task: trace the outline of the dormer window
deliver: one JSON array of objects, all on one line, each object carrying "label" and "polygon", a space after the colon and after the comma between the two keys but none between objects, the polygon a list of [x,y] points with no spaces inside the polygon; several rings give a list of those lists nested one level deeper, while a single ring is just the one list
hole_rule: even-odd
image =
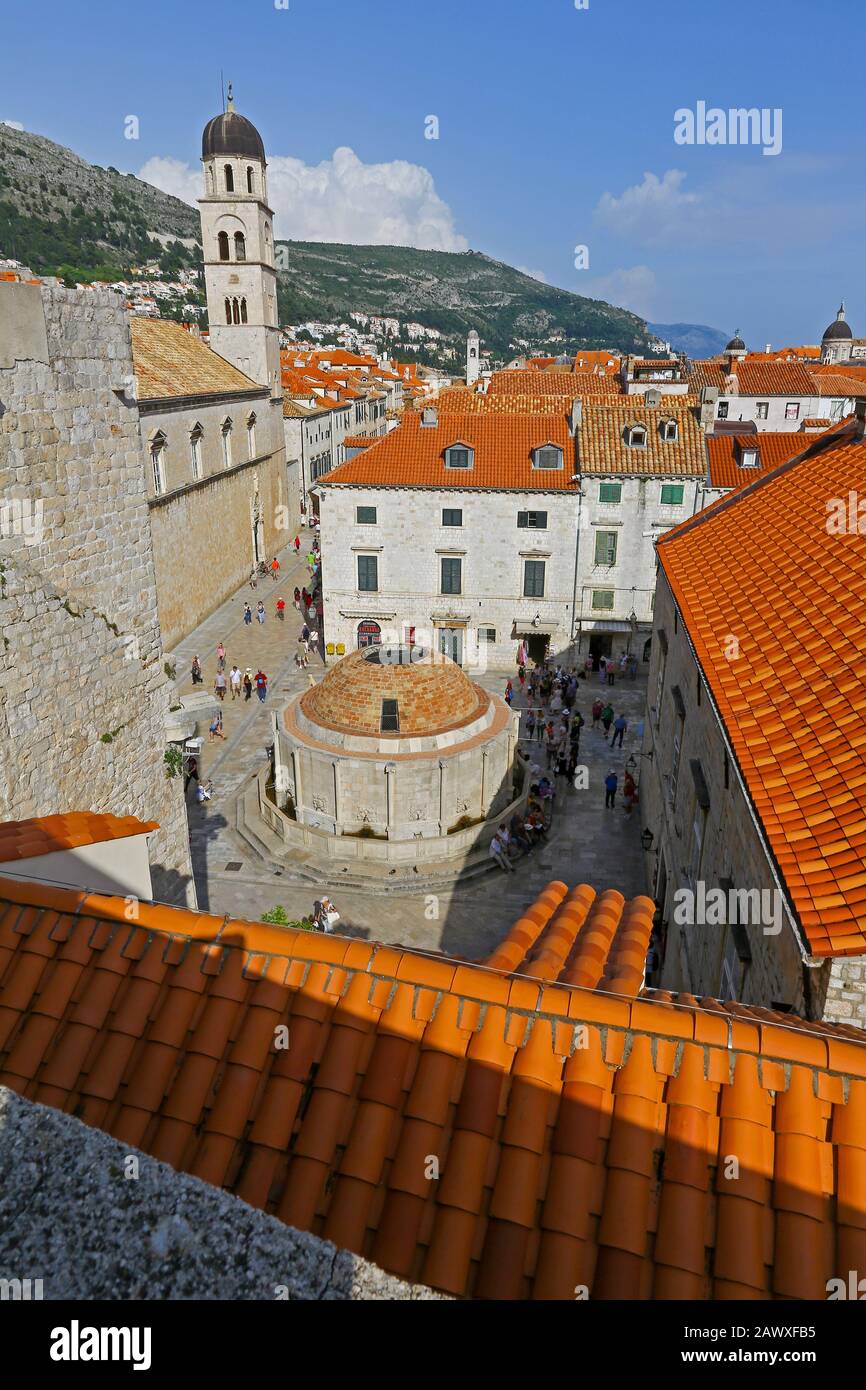
[{"label": "dormer window", "polygon": [[677,442],[678,438],[678,422],[674,419],[668,419],[660,422],[660,431],[661,437],[664,442]]},{"label": "dormer window", "polygon": [[759,465],[759,456],[757,447],[751,446],[741,446],[740,450],[739,465],[742,468],[757,468]]},{"label": "dormer window", "polygon": [[635,424],[625,426],[624,437],[626,445],[631,448],[646,448],[647,440],[647,431],[645,426],[641,424]]},{"label": "dormer window", "polygon": [[445,452],[445,463],[447,468],[454,469],[471,469],[473,462],[474,451],[463,443],[458,443],[448,448]]},{"label": "dormer window", "polygon": [[551,444],[547,444],[534,450],[533,464],[535,468],[546,470],[562,469],[563,464],[563,450],[557,446]]}]

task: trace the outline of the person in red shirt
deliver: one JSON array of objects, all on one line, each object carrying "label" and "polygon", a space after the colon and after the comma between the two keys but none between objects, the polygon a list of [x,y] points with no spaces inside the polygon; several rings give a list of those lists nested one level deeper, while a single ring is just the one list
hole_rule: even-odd
[{"label": "person in red shirt", "polygon": [[281,596],[276,603],[277,618],[284,622],[284,613],[286,605],[284,600]]},{"label": "person in red shirt", "polygon": [[267,675],[259,668],[254,678],[256,689],[260,702],[264,703],[267,692]]},{"label": "person in red shirt", "polygon": [[294,547],[296,555],[300,549],[300,538],[297,534],[294,540]]},{"label": "person in red shirt", "polygon": [[278,574],[280,567],[277,557],[275,556],[272,561],[271,566],[272,577],[275,583],[278,578]]}]

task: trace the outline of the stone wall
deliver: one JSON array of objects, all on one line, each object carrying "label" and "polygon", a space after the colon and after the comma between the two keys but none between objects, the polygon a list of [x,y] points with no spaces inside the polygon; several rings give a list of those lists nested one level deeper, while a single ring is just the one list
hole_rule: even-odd
[{"label": "stone wall", "polygon": [[125,312],[117,296],[105,291],[75,291],[49,286],[0,283],[0,323],[19,322],[20,352],[6,340],[0,373],[0,683],[0,817],[16,819],[75,810],[107,811],[157,820],[161,827],[150,840],[155,893],[163,901],[194,904],[182,781],[166,779],[163,760],[170,685],[164,671],[138,409],[122,392],[123,378],[132,376],[130,336]]},{"label": "stone wall", "polygon": [[[662,986],[674,990],[726,997],[769,1007],[780,1005],[809,1018],[843,1019],[824,1005],[841,962],[820,961],[809,956],[794,922],[782,900],[766,898],[767,906],[779,901],[779,931],[770,915],[741,923],[740,943],[746,943],[750,960],[740,959],[730,924],[705,921],[677,924],[674,894],[701,881],[707,891],[730,883],[735,890],[758,890],[771,895],[779,884],[733,758],[726,750],[726,742],[707,688],[702,679],[665,576],[660,571],[655,607],[656,625],[648,684],[648,706],[641,764],[640,801],[643,827],[653,831],[651,879],[667,930]],[[694,825],[701,811],[691,763],[698,761],[709,801],[698,854]],[[681,743],[675,797],[671,797],[675,737],[679,726]],[[684,717],[679,717],[674,688],[682,702]],[[856,1021],[852,1008],[845,1021]]]},{"label": "stone wall", "polygon": [[[248,580],[254,563],[254,517],[260,516],[260,556],[266,563],[293,539],[298,518],[291,504],[284,449],[280,447],[251,462],[236,464],[230,471],[212,474],[180,491],[149,501],[160,618],[165,646],[171,649]],[[147,414],[148,430],[163,417]],[[185,422],[177,432],[185,433]]]}]

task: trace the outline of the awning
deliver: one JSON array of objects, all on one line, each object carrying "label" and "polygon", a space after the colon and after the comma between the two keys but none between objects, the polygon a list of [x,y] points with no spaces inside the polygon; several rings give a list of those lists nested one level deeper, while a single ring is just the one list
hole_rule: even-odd
[{"label": "awning", "polygon": [[513,635],[522,638],[530,638],[534,636],[552,636],[561,630],[556,623],[545,623],[535,624],[519,620],[514,620],[513,629]]},{"label": "awning", "polygon": [[582,632],[631,633],[633,629],[631,624],[625,621],[609,619],[594,619],[592,620],[582,620],[580,624]]}]

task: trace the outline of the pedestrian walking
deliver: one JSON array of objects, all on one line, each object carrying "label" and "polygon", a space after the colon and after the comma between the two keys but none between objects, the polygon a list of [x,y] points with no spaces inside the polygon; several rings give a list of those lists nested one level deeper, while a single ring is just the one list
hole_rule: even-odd
[{"label": "pedestrian walking", "polygon": [[557,751],[557,740],[554,726],[552,722],[549,722],[546,727],[546,743],[547,765],[549,769],[554,763]]},{"label": "pedestrian walking", "polygon": [[511,707],[513,701],[514,693],[510,678],[507,682],[504,697],[507,704]]},{"label": "pedestrian walking", "polygon": [[263,625],[265,621],[265,610],[263,602],[260,600],[257,605],[256,618],[260,625]]},{"label": "pedestrian walking", "polygon": [[225,674],[222,670],[218,670],[215,678],[214,687],[218,699],[222,702],[225,696],[227,683]]},{"label": "pedestrian walking", "polygon": [[626,770],[624,781],[624,804],[626,813],[630,815],[634,805],[637,800],[637,791],[635,782],[631,772]]},{"label": "pedestrian walking", "polygon": [[217,667],[218,671],[223,672],[225,669],[226,655],[225,648],[222,642],[220,642],[217,647]]},{"label": "pedestrian walking", "polygon": [[199,776],[197,759],[193,756],[188,759],[184,785],[184,794],[186,795],[191,781],[199,782]]},{"label": "pedestrian walking", "polygon": [[240,697],[241,690],[242,675],[239,666],[235,665],[231,668],[229,679],[231,691],[232,701]]},{"label": "pedestrian walking", "polygon": [[280,621],[284,621],[285,609],[286,605],[284,600],[281,596],[276,603],[276,613],[277,617]]},{"label": "pedestrian walking", "polygon": [[611,741],[611,747],[615,747],[619,738],[619,746],[622,747],[624,733],[627,728],[627,722],[624,716],[620,713],[616,718],[613,725],[613,735]]},{"label": "pedestrian walking", "polygon": [[618,785],[618,778],[612,767],[609,771],[605,780],[605,808],[615,808],[615,798]]},{"label": "pedestrian walking", "polygon": [[529,742],[532,742],[535,731],[536,722],[534,709],[530,708],[526,720],[526,731]]},{"label": "pedestrian walking", "polygon": [[198,655],[195,655],[192,660],[191,671],[192,681],[193,685],[203,684],[203,676],[200,661]]},{"label": "pedestrian walking", "polygon": [[276,583],[279,577],[280,565],[276,556],[274,556],[271,563],[271,570],[272,580]]},{"label": "pedestrian walking", "polygon": [[215,738],[225,739],[222,724],[222,715],[220,711],[216,711],[210,725],[209,734],[209,741],[213,742]]},{"label": "pedestrian walking", "polygon": [[251,699],[253,688],[253,674],[251,668],[246,668],[243,679],[244,699],[246,703]]},{"label": "pedestrian walking", "polygon": [[604,706],[601,715],[601,720],[604,730],[605,739],[607,740],[610,732],[610,728],[614,718],[614,712],[612,707],[609,703]]},{"label": "pedestrian walking", "polygon": [[297,610],[300,610],[301,592],[300,588],[296,586],[294,590],[293,599],[294,605]]},{"label": "pedestrian walking", "polygon": [[293,543],[296,556],[299,552],[301,543],[299,535],[296,535]]},{"label": "pedestrian walking", "polygon": [[267,676],[260,668],[254,678],[257,694],[260,702],[264,703],[267,692]]},{"label": "pedestrian walking", "polygon": [[536,719],[536,735],[538,743],[541,744],[544,738],[546,729],[542,709],[539,708]]},{"label": "pedestrian walking", "polygon": [[249,626],[252,622],[252,611],[249,603],[244,603],[244,612],[243,619],[245,624]]},{"label": "pedestrian walking", "polygon": [[601,656],[599,659],[599,667],[598,665],[600,683],[604,683],[606,679],[606,669],[607,665],[605,656]]},{"label": "pedestrian walking", "polygon": [[592,722],[591,728],[597,729],[602,715],[603,705],[601,699],[596,699],[593,703],[591,710]]}]

